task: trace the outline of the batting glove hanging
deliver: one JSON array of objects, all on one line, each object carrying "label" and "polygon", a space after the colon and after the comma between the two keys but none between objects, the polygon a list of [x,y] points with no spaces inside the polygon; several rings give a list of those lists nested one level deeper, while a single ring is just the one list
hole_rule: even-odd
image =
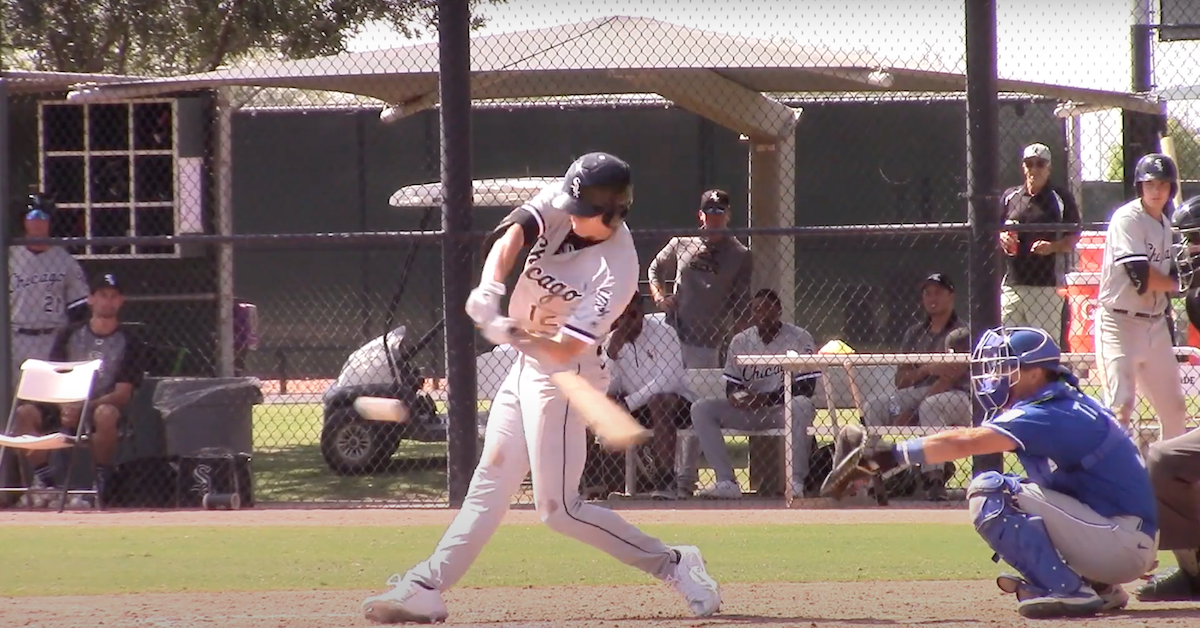
[{"label": "batting glove hanging", "polygon": [[492,281],[482,281],[479,286],[472,290],[466,302],[465,311],[481,329],[486,326],[494,319],[500,315],[500,302],[507,290],[503,283]]}]

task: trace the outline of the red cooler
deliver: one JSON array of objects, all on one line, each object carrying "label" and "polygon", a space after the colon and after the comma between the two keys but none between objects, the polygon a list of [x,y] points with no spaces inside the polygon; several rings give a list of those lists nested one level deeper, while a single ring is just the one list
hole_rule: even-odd
[{"label": "red cooler", "polygon": [[1081,272],[1099,272],[1101,269],[1105,245],[1106,233],[1101,231],[1083,231],[1076,247],[1078,258],[1076,271]]},{"label": "red cooler", "polygon": [[1067,299],[1069,314],[1066,332],[1067,344],[1066,351],[1073,353],[1094,353],[1094,312],[1097,305],[1100,274],[1098,270],[1094,272],[1072,272],[1065,275],[1065,286],[1060,290]]}]

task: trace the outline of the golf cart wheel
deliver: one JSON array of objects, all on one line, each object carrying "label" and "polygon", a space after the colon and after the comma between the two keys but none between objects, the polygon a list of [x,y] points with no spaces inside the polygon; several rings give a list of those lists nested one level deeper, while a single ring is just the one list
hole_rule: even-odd
[{"label": "golf cart wheel", "polygon": [[323,458],[331,470],[340,475],[358,475],[375,472],[384,467],[398,448],[400,439],[395,427],[390,425],[380,425],[362,420],[350,407],[337,411],[326,420],[321,437],[321,449]]}]

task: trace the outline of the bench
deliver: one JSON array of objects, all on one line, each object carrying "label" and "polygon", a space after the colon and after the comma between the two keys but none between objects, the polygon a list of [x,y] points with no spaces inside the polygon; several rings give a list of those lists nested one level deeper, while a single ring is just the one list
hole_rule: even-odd
[{"label": "bench", "polygon": [[[810,425],[806,436],[833,438],[839,429],[839,410],[854,410],[858,416],[862,416],[862,404],[869,398],[894,390],[895,365],[876,365],[855,368],[853,383],[845,368],[827,368],[818,381],[812,400],[817,409],[828,411],[831,425]],[[757,430],[723,429],[723,435],[748,437],[750,442],[750,466],[751,486],[765,493],[779,493],[786,485],[776,466],[787,453],[783,440],[785,430],[781,427]],[[697,399],[726,397],[726,383],[723,377],[723,369],[688,369],[688,386]],[[881,436],[907,438],[935,433],[936,428],[915,426],[867,426],[868,432]],[[682,438],[694,438],[694,430],[681,428],[678,435]]]}]

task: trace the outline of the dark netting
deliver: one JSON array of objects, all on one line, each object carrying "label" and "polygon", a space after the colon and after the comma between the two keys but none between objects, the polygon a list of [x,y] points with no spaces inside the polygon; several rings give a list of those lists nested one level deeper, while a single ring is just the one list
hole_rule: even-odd
[{"label": "dark netting", "polygon": [[[589,151],[607,151],[631,163],[636,194],[628,221],[637,255],[637,302],[594,346],[606,375],[593,381],[653,433],[639,448],[614,451],[589,432],[579,489],[591,500],[639,499],[721,504],[737,498],[812,498],[828,470],[836,427],[859,422],[886,439],[901,439],[975,421],[964,354],[985,326],[999,322],[1043,327],[1069,352],[1086,391],[1104,396],[1095,366],[1092,321],[1107,220],[1134,195],[1133,167],[1144,154],[1162,150],[1178,161],[1182,199],[1194,194],[1200,160],[1192,65],[1200,15],[1193,2],[1164,2],[1156,13],[1103,2],[1081,16],[1074,6],[1042,6],[1018,19],[1000,3],[998,61],[993,190],[980,187],[968,104],[963,3],[904,3],[867,14],[850,5],[796,15],[778,7],[710,8],[565,11],[549,15],[519,3],[476,3],[470,136],[474,205],[458,236],[444,232],[438,50],[429,3],[380,2],[322,13],[336,28],[313,29],[311,16],[275,17],[223,43],[189,34],[221,32],[213,23],[187,29],[151,11],[160,39],[95,50],[83,61],[37,36],[37,25],[1,6],[0,60],[7,99],[7,219],[15,237],[49,235],[55,254],[34,255],[19,242],[9,254],[11,370],[27,357],[46,358],[73,305],[110,274],[125,298],[118,316],[136,352],[131,393],[113,433],[99,437],[109,505],[146,507],[215,506],[290,503],[441,505],[458,502],[479,460],[493,407],[519,354],[464,327],[461,302],[447,315],[443,294],[463,296],[479,282],[486,234]],[[974,463],[966,458],[946,467],[906,470],[858,497],[961,503]],[[1184,386],[1194,394],[1197,336],[1179,302],[1173,318]],[[7,486],[29,483],[35,465],[4,451]],[[86,457],[71,469],[72,489],[94,486],[96,469]],[[451,377],[446,355],[473,355],[475,371]],[[48,456],[56,486],[67,480],[67,450]],[[1064,23],[1089,36],[1065,38],[1028,25]],[[52,432],[54,414],[44,408],[21,424]],[[533,502],[529,474],[512,486],[517,504]],[[404,421],[380,421],[359,398],[393,400],[375,406]],[[1156,438],[1153,412],[1142,403],[1147,438]],[[906,354],[956,354],[928,362]],[[91,359],[97,351],[79,349],[67,358]],[[747,355],[783,356],[743,365]],[[507,314],[537,319],[538,309]]]}]

